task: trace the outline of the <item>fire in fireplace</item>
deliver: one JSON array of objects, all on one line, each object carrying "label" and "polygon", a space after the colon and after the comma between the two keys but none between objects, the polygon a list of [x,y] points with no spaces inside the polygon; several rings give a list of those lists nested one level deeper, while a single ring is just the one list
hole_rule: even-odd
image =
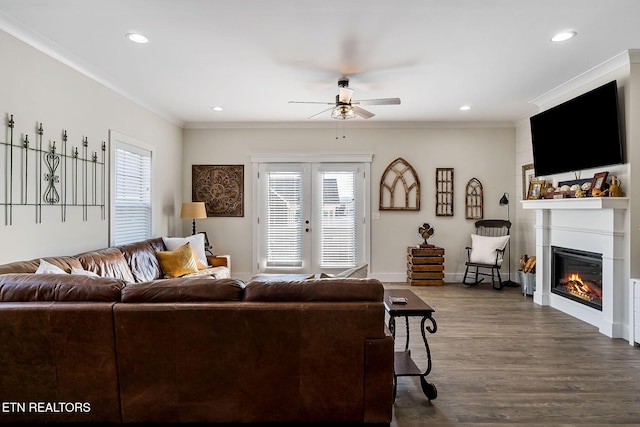
[{"label": "fire in fireplace", "polygon": [[566,248],[552,246],[552,263],[551,268],[552,278],[552,282],[551,292],[578,302],[602,311],[602,254]]}]

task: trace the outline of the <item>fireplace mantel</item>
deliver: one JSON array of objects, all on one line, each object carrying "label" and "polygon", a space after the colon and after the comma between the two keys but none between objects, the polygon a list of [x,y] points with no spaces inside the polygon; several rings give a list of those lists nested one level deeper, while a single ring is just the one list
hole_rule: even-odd
[{"label": "fireplace mantel", "polygon": [[574,198],[552,199],[527,200],[521,201],[523,209],[610,209],[627,209],[629,201],[628,197],[588,197],[584,198]]},{"label": "fireplace mantel", "polygon": [[[627,217],[630,198],[596,197],[581,198],[526,200],[522,201],[522,209],[536,211],[536,289],[533,296],[534,302],[540,305],[549,305],[599,328],[600,332],[612,338],[623,338],[629,334],[626,304],[628,300],[627,289],[629,278],[624,266],[625,254],[628,254],[628,244]],[[602,254],[603,266],[603,291],[602,312],[550,292],[551,286],[551,246],[556,246]]]}]

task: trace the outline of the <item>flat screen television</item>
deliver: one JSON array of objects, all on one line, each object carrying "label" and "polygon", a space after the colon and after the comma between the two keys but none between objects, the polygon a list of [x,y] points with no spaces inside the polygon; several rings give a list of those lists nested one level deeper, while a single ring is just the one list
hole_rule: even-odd
[{"label": "flat screen television", "polygon": [[623,163],[623,146],[619,116],[617,85],[615,80],[540,113],[530,117],[535,176],[545,176]]}]

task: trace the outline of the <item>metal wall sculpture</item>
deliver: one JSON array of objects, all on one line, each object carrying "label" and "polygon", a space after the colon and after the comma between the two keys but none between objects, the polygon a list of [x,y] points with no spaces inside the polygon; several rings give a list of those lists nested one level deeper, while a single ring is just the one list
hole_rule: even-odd
[{"label": "metal wall sculpture", "polygon": [[[420,183],[418,175],[414,168],[408,162],[402,158],[398,158],[389,164],[381,178],[380,185],[380,193],[379,210],[420,211]],[[401,190],[399,198],[396,198],[396,190]],[[410,196],[413,195],[413,200]]]},{"label": "metal wall sculpture", "polygon": [[60,209],[61,221],[66,221],[68,208],[81,208],[83,221],[87,221],[89,216],[89,208],[99,209],[101,219],[105,221],[106,179],[105,159],[106,155],[106,143],[102,141],[99,151],[90,151],[88,138],[84,137],[78,145],[69,144],[66,130],[62,131],[60,143],[57,147],[55,139],[44,142],[44,130],[42,122],[35,128],[35,141],[30,140],[26,133],[19,143],[14,141],[15,122],[11,114],[7,121],[7,129],[8,141],[0,141],[0,162],[5,167],[0,177],[0,204],[3,208],[5,225],[12,225],[14,210],[20,206],[33,206],[35,223],[41,223],[43,208],[56,207]]},{"label": "metal wall sculpture", "polygon": [[244,217],[244,165],[192,165],[192,201],[196,201],[205,202],[208,217]]}]

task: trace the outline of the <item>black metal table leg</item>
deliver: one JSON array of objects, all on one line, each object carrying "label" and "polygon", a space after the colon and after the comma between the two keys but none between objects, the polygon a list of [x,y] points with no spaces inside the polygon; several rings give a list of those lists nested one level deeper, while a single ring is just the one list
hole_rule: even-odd
[{"label": "black metal table leg", "polygon": [[[394,381],[393,386],[394,400],[397,392],[397,385],[398,377],[403,376],[418,376],[424,395],[430,400],[437,398],[437,390],[435,386],[427,381],[426,378],[431,371],[432,367],[431,353],[427,337],[427,332],[433,334],[437,332],[437,324],[432,314],[436,311],[419,298],[412,292],[408,290],[390,290],[385,292],[385,306],[386,310],[389,315],[388,327],[395,341],[396,335],[396,317],[404,317],[406,333],[404,347],[404,351],[396,351],[394,356]],[[427,368],[423,370],[418,367],[411,357],[411,350],[409,349],[410,333],[409,317],[421,317],[420,323],[421,333],[425,348],[427,359]],[[405,297],[406,304],[394,304],[389,302],[389,296],[394,295]]]}]

